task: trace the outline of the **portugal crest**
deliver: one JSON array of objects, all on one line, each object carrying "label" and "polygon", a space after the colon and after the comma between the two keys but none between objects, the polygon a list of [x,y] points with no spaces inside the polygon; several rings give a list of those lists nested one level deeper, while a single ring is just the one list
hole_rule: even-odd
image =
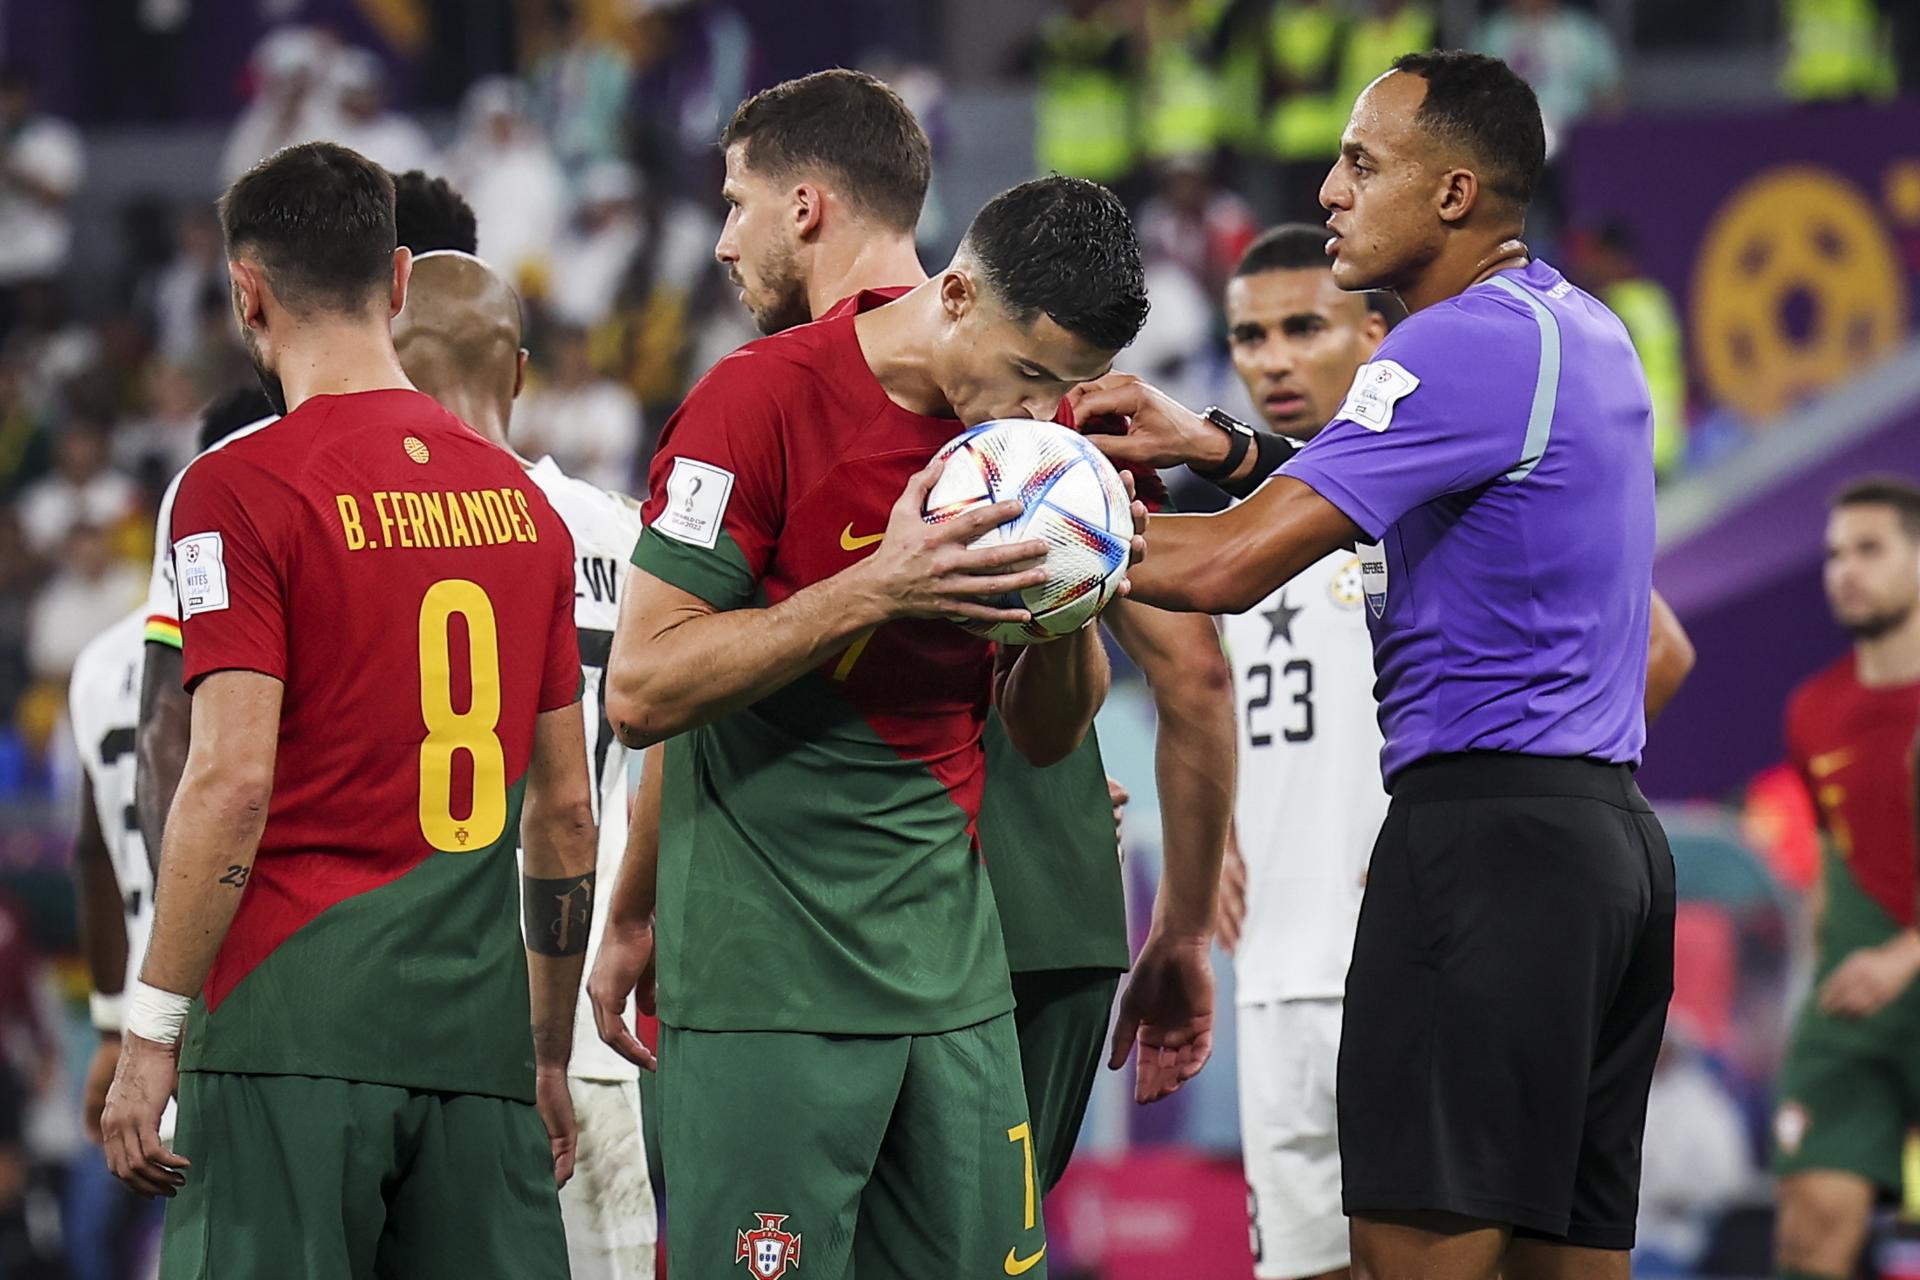
[{"label": "portugal crest", "polygon": [[737,1232],[736,1265],[745,1262],[751,1275],[760,1280],[780,1280],[790,1267],[798,1269],[800,1264],[801,1233],[788,1233],[779,1228],[789,1215],[755,1213],[760,1225],[753,1230]]}]

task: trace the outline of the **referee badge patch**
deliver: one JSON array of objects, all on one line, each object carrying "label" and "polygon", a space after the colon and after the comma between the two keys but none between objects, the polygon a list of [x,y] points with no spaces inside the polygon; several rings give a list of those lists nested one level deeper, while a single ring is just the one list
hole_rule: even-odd
[{"label": "referee badge patch", "polygon": [[722,468],[682,456],[676,458],[667,482],[665,507],[651,526],[654,532],[664,534],[686,543],[708,549],[716,548],[735,478],[734,474]]},{"label": "referee badge patch", "polygon": [[172,552],[177,593],[183,621],[199,614],[223,610],[230,607],[227,577],[224,565],[222,536],[217,530],[190,535],[175,541]]},{"label": "referee badge patch", "polygon": [[1388,585],[1388,567],[1384,541],[1358,546],[1359,573],[1362,592],[1370,611],[1375,618],[1383,616]]},{"label": "referee badge patch", "polygon": [[1350,420],[1374,432],[1384,432],[1390,425],[1396,403],[1420,386],[1420,379],[1393,360],[1379,360],[1360,366],[1336,418]]}]

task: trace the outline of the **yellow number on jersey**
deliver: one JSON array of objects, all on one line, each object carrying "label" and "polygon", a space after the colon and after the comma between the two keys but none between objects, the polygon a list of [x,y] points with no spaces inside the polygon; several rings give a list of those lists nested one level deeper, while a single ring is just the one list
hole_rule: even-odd
[{"label": "yellow number on jersey", "polygon": [[[505,831],[507,808],[504,752],[496,733],[501,707],[498,634],[493,607],[485,591],[471,580],[449,579],[434,583],[423,597],[418,622],[422,718],[429,732],[420,747],[419,823],[424,837],[436,850],[461,852],[492,846]],[[467,711],[457,713],[452,706],[452,658],[448,622],[456,613],[466,621],[471,692]],[[472,760],[472,798],[469,815],[463,820],[452,814],[452,779],[454,754],[465,749]]]}]

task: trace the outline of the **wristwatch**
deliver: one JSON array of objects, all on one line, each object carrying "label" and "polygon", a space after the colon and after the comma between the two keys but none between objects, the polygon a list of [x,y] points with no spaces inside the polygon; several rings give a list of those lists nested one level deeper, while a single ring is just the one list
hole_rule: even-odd
[{"label": "wristwatch", "polygon": [[1211,482],[1216,482],[1229,476],[1240,466],[1255,442],[1256,434],[1253,428],[1237,419],[1215,404],[1202,411],[1202,418],[1229,435],[1229,449],[1225,460],[1215,468],[1189,467],[1200,477]]}]

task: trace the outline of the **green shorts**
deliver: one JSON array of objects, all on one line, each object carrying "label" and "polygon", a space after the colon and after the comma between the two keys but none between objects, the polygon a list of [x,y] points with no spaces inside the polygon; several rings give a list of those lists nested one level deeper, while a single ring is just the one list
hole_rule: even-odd
[{"label": "green shorts", "polygon": [[1075,1146],[1099,1067],[1105,1056],[1113,1003],[1121,974],[1109,969],[1069,969],[1012,973],[1012,985],[1016,1003],[1015,1015],[1026,1097],[1034,1134],[1035,1158],[1042,1193],[1050,1192],[1065,1172]]},{"label": "green shorts", "polygon": [[702,1032],[662,1026],[659,1082],[661,1146],[668,1188],[668,1273],[677,1280],[918,1280],[1016,1276],[1044,1280],[1046,1244],[1012,1014],[941,1034],[895,1037],[831,1036],[789,1032]]},{"label": "green shorts", "polygon": [[1913,984],[1879,1013],[1864,1019],[1835,1018],[1819,1011],[1817,986],[1852,952],[1886,942],[1900,927],[1864,893],[1842,863],[1826,855],[1826,910],[1821,924],[1815,982],[1790,1041],[1782,1069],[1773,1126],[1773,1170],[1778,1176],[1816,1169],[1855,1173],[1891,1193],[1900,1192],[1904,1151],[1910,1126],[1920,1125],[1920,985]]},{"label": "green shorts", "polygon": [[176,1151],[192,1162],[185,1184],[166,1208],[160,1280],[437,1280],[567,1280],[567,1254],[546,1131],[533,1106],[494,1097],[433,1093],[325,1078],[187,1072],[181,1076]]}]

